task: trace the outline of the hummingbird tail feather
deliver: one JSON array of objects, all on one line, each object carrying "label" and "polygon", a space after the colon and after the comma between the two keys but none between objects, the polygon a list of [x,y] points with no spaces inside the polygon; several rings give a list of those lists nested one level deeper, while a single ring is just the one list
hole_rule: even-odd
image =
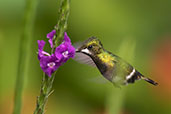
[{"label": "hummingbird tail feather", "polygon": [[157,84],[158,86],[158,83],[149,78],[146,77],[141,74],[140,72],[136,71],[136,72],[132,74],[130,78],[128,78],[127,83],[133,83],[137,80],[141,80],[142,79],[149,83],[150,83],[156,86]]},{"label": "hummingbird tail feather", "polygon": [[150,83],[156,86],[158,85],[158,83],[154,81],[153,80],[143,76],[141,76],[141,80],[142,79],[148,82],[149,83]]}]

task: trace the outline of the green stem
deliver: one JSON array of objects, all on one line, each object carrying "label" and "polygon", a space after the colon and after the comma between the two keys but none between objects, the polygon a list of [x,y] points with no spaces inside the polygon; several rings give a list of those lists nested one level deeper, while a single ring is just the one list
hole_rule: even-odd
[{"label": "green stem", "polygon": [[56,34],[56,38],[54,39],[55,41],[55,46],[57,47],[63,40],[64,33],[66,30],[67,26],[67,22],[70,10],[70,0],[63,0],[61,4],[61,6],[59,10],[60,14],[59,15],[59,19],[57,25],[55,26]]},{"label": "green stem", "polygon": [[33,27],[35,18],[35,14],[37,3],[38,0],[27,0],[26,3],[25,13],[23,23],[23,32],[21,37],[20,40],[19,54],[18,67],[16,83],[15,91],[14,106],[13,114],[19,114],[21,113],[22,99],[22,95],[25,79],[28,65],[29,55],[29,54],[31,43],[32,34],[33,30],[32,31]]},{"label": "green stem", "polygon": [[[34,110],[34,114],[44,114],[44,109],[48,100],[49,95],[53,92],[52,89],[53,84],[55,77],[56,71],[52,76],[50,79],[47,75],[44,74],[43,77],[41,87],[40,94],[37,98],[37,102],[35,112]],[[67,22],[69,14],[69,10],[70,0],[62,0],[61,3],[60,9],[59,12],[59,19],[57,23],[58,23],[56,27],[55,26],[56,32],[56,39],[54,39],[55,41],[55,46],[58,46],[61,42],[63,39],[64,32],[66,31],[67,26]],[[52,53],[55,47],[51,50]]]},{"label": "green stem", "polygon": [[55,74],[50,78],[46,75],[44,74],[42,79],[42,83],[40,92],[40,96],[37,97],[37,103],[36,108],[34,114],[43,114],[44,112],[44,107],[45,107],[49,96],[52,92],[51,89],[52,91],[52,86],[55,78]]}]

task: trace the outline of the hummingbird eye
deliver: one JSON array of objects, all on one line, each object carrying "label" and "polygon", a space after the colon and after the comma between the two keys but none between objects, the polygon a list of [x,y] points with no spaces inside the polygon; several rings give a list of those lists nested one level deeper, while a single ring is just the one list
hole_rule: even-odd
[{"label": "hummingbird eye", "polygon": [[94,46],[90,45],[89,44],[88,49],[92,49],[92,47]]}]

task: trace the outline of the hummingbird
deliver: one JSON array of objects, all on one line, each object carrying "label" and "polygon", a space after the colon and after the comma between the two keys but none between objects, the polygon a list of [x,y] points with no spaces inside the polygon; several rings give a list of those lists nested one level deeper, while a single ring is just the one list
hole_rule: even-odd
[{"label": "hummingbird", "polygon": [[103,46],[101,42],[98,38],[94,37],[90,37],[90,38],[81,43],[79,43],[75,45],[76,51],[76,56],[74,59],[79,62],[93,66],[98,68],[98,69],[103,76],[105,78],[116,86],[120,87],[120,85],[126,85],[132,83],[133,83],[137,80],[144,80],[147,82],[156,86],[158,83],[149,78],[148,78],[143,75],[138,71],[131,65],[127,62],[118,56],[110,52],[103,48]]}]

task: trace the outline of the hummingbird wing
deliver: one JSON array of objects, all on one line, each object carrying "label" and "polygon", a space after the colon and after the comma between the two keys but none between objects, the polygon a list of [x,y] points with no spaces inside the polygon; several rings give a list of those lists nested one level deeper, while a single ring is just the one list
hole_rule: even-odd
[{"label": "hummingbird wing", "polygon": [[96,67],[96,65],[92,59],[87,55],[82,53],[76,53],[74,59],[75,60],[80,63],[89,65],[90,66]]},{"label": "hummingbird wing", "polygon": [[83,44],[83,42],[77,42],[73,44],[74,48],[76,49],[80,48]]},{"label": "hummingbird wing", "polygon": [[127,84],[127,80],[131,78],[135,71],[133,70],[135,70],[130,64],[123,60],[119,57],[110,53],[114,58],[113,62],[114,66],[112,67],[108,66],[108,70],[104,73],[104,76],[110,81],[116,84],[117,85],[123,84]]},{"label": "hummingbird wing", "polygon": [[109,82],[109,81],[104,78],[105,77],[99,76],[94,77],[90,78],[86,81],[95,83],[100,84],[105,84]]}]

